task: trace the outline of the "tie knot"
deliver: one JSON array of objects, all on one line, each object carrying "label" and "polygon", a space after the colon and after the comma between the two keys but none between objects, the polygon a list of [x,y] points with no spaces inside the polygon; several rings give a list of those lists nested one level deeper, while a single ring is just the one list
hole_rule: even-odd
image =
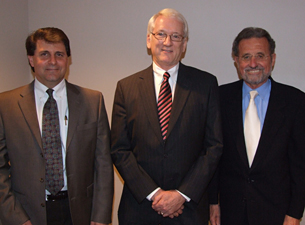
[{"label": "tie knot", "polygon": [[164,79],[168,80],[170,76],[171,75],[167,72],[166,71],[163,75]]},{"label": "tie knot", "polygon": [[251,90],[253,91],[250,91],[250,99],[255,99],[255,98],[258,94],[259,93],[255,90]]},{"label": "tie knot", "polygon": [[49,89],[46,91],[49,96],[49,97],[53,97],[53,95],[52,95],[54,90],[53,89]]}]

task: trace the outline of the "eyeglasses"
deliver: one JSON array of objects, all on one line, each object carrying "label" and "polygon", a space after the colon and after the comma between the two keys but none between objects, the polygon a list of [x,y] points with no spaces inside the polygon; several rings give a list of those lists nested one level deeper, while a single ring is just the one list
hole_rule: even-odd
[{"label": "eyeglasses", "polygon": [[178,42],[180,42],[185,38],[181,35],[177,34],[173,34],[169,35],[163,32],[153,33],[151,31],[151,33],[156,39],[161,41],[165,41],[168,35],[170,37],[171,41]]},{"label": "eyeglasses", "polygon": [[[266,60],[268,60],[266,59],[270,56],[262,54],[257,54],[255,55],[254,56],[255,60],[258,62],[262,62]],[[245,55],[241,57],[240,57],[242,61],[246,62],[250,62],[253,56],[254,55],[247,54]]]}]

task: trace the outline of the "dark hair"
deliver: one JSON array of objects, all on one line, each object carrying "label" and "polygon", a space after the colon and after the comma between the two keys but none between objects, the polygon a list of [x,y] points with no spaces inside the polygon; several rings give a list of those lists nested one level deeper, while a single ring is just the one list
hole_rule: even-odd
[{"label": "dark hair", "polygon": [[249,27],[245,28],[238,34],[233,43],[232,48],[232,56],[238,56],[239,54],[239,45],[240,41],[244,39],[257,38],[265,38],[268,40],[269,46],[270,54],[273,54],[275,50],[275,42],[267,31],[261,28],[253,27]]},{"label": "dark hair", "polygon": [[[68,58],[71,54],[70,49],[69,40],[65,33],[60,29],[51,27],[47,27],[45,28],[41,28],[37,30],[32,33],[27,37],[25,45],[26,47],[27,55],[32,56],[34,55],[36,49],[36,45],[38,40],[43,40],[49,43],[58,43],[62,42],[64,44]],[[33,72],[35,72],[33,67],[30,65],[32,69]]]}]

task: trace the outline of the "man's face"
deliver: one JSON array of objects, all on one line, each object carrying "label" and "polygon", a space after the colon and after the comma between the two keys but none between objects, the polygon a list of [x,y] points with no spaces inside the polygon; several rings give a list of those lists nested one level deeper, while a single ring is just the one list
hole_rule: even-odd
[{"label": "man's face", "polygon": [[68,58],[64,44],[62,42],[56,43],[49,43],[43,40],[38,40],[36,44],[36,49],[33,56],[28,56],[29,62],[30,64],[35,70],[34,74],[38,81],[39,81],[43,84],[49,88],[53,88],[64,79],[68,66]]},{"label": "man's face", "polygon": [[[175,42],[171,40],[169,36],[163,41],[157,39],[151,34],[147,34],[147,49],[151,49],[153,61],[161,68],[165,70],[168,70],[174,66],[180,61],[182,53],[186,51],[187,40],[184,39],[180,42]],[[152,33],[164,32],[168,35],[177,34],[183,36],[184,35],[183,27],[184,29],[183,23],[176,19],[168,17],[158,16],[155,22],[155,26]]]},{"label": "man's face", "polygon": [[239,56],[234,58],[235,63],[236,61],[237,68],[241,76],[245,83],[253,89],[255,89],[259,87],[266,82],[271,74],[273,67],[275,63],[276,55],[274,54],[270,55],[268,39],[264,38],[251,38],[249,39],[244,39],[240,41],[239,46]]}]

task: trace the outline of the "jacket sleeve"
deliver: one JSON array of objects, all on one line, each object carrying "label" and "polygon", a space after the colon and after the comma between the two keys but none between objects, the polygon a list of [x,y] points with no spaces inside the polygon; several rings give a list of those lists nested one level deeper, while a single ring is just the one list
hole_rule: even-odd
[{"label": "jacket sleeve", "polygon": [[294,120],[293,126],[292,128],[292,132],[290,136],[290,143],[288,153],[290,170],[291,190],[291,198],[289,207],[287,213],[290,216],[298,219],[302,218],[304,210],[305,202],[305,141],[305,96],[303,93],[298,101],[296,98],[294,101],[298,102],[299,107],[294,116],[293,114]]},{"label": "jacket sleeve", "polygon": [[113,167],[111,158],[110,153],[110,132],[107,114],[106,111],[102,94],[100,94],[98,123],[97,140],[95,154],[95,162],[94,183],[94,187],[93,202],[91,220],[95,222],[101,222],[106,224],[111,223],[112,208],[114,187],[113,172]]},{"label": "jacket sleeve", "polygon": [[111,151],[112,159],[117,169],[135,198],[139,202],[143,201],[150,193],[158,187],[158,186],[142,167],[138,163],[136,158],[131,148],[132,145],[130,135],[128,134],[127,121],[127,114],[125,98],[126,93],[124,93],[121,83],[119,82],[116,89],[114,101],[112,114],[111,137]]},{"label": "jacket sleeve", "polygon": [[191,198],[194,201],[198,203],[201,199],[202,195],[207,189],[210,181],[215,172],[219,161],[222,154],[222,146],[223,148],[222,139],[221,118],[220,114],[219,93],[218,86],[216,78],[214,78],[210,87],[208,99],[207,110],[206,125],[204,139],[204,148],[201,154],[196,161],[183,180],[179,188],[179,191]]},{"label": "jacket sleeve", "polygon": [[8,150],[6,143],[5,130],[4,124],[2,116],[0,111],[0,218],[3,224],[10,225],[22,224],[29,220],[29,217],[18,200],[16,198],[12,190],[11,183],[10,165],[9,161]]}]

